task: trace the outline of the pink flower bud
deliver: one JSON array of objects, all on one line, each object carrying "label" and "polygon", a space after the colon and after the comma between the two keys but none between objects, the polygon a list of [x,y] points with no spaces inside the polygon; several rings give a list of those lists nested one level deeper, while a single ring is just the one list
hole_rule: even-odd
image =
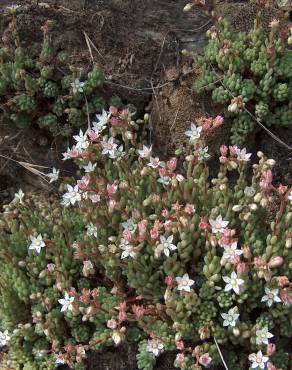
[{"label": "pink flower bud", "polygon": [[170,276],[165,277],[165,281],[164,279],[166,285],[169,287],[172,287],[173,285],[173,278]]},{"label": "pink flower bud", "polygon": [[195,213],[195,209],[194,205],[187,203],[184,210],[185,212],[186,213],[191,215],[191,214]]},{"label": "pink flower bud", "polygon": [[116,193],[118,186],[114,184],[108,184],[107,187],[108,194],[111,195]]},{"label": "pink flower bud", "polygon": [[272,343],[269,343],[267,346],[267,356],[271,356],[276,350],[276,345]]},{"label": "pink flower bud", "polygon": [[130,241],[132,238],[132,233],[128,230],[124,230],[123,233],[123,238],[128,241]]},{"label": "pink flower bud", "polygon": [[277,257],[273,257],[268,264],[268,265],[270,268],[274,268],[278,267],[282,265],[284,261],[283,257],[279,256],[275,256]]},{"label": "pink flower bud", "polygon": [[207,366],[211,363],[212,359],[209,355],[210,354],[207,353],[203,354],[201,357],[200,355],[199,362],[200,364],[206,367]]},{"label": "pink flower bud", "polygon": [[112,115],[116,115],[118,112],[118,108],[114,106],[110,106],[109,111]]},{"label": "pink flower bud", "polygon": [[245,263],[239,263],[237,266],[237,274],[240,275],[245,272],[246,268],[247,267]]},{"label": "pink flower bud", "polygon": [[177,159],[178,158],[174,157],[172,158],[167,162],[167,166],[170,170],[174,171],[176,169],[177,163]]},{"label": "pink flower bud", "polygon": [[167,170],[164,168],[160,168],[159,171],[159,175],[162,177],[167,176]]},{"label": "pink flower bud", "polygon": [[217,116],[216,116],[213,122],[216,127],[217,127],[223,124],[224,120],[225,119],[221,116],[219,115]]},{"label": "pink flower bud", "polygon": [[166,218],[170,217],[169,216],[169,211],[166,209],[165,208],[162,212],[162,216]]},{"label": "pink flower bud", "polygon": [[176,344],[176,348],[181,351],[183,351],[185,348],[184,343],[181,339],[180,341],[177,341]]},{"label": "pink flower bud", "polygon": [[108,320],[107,323],[107,327],[110,329],[116,329],[117,325],[117,322],[115,320],[111,319],[112,320]]},{"label": "pink flower bud", "polygon": [[150,235],[151,239],[155,239],[154,240],[158,238],[159,236],[159,230],[156,228],[152,228],[150,231]]}]

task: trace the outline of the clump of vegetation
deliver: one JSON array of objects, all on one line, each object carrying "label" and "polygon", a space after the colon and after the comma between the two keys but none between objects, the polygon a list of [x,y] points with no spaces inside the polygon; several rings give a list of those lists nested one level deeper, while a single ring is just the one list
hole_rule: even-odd
[{"label": "clump of vegetation", "polygon": [[139,343],[138,368],[145,370],[153,369],[157,358],[162,352],[177,350],[175,366],[183,370],[197,370],[210,366],[217,366],[221,361],[216,343],[220,348],[227,364],[233,370],[252,369],[289,369],[289,339],[292,335],[290,308],[292,297],[291,273],[292,217],[292,194],[288,186],[273,186],[272,169],[275,161],[258,152],[259,162],[253,165],[253,175],[251,179],[245,174],[251,156],[244,148],[222,146],[218,176],[210,179],[208,164],[209,153],[203,137],[223,123],[222,117],[202,118],[185,133],[189,139],[186,148],[165,162],[154,156],[144,134],[148,119],[133,121],[127,109],[120,111],[112,107],[109,112],[103,112],[87,131],[74,136],[76,144],[64,154],[64,159],[74,158],[82,174],[76,184],[72,181],[63,187],[62,202],[27,198],[21,191],[0,217],[0,256],[1,260],[0,283],[0,345],[7,349],[2,355],[2,369],[53,369],[64,363],[77,370],[83,369],[87,350],[132,341]]},{"label": "clump of vegetation", "polygon": [[211,92],[213,101],[224,106],[226,116],[232,118],[232,131],[231,142],[235,145],[244,145],[248,135],[255,131],[255,119],[268,127],[273,126],[292,126],[292,51],[289,46],[292,42],[292,28],[285,33],[280,30],[279,21],[275,20],[270,23],[270,32],[266,34],[260,23],[256,20],[253,28],[248,32],[235,32],[226,19],[219,19],[217,25],[212,27],[207,33],[210,39],[203,55],[198,57],[198,64],[201,69],[201,74],[195,82],[193,88],[196,92],[207,91]]},{"label": "clump of vegetation", "polygon": [[47,129],[54,135],[62,135],[67,136],[73,133],[76,128],[86,125],[88,115],[103,110],[105,104],[100,92],[105,78],[99,65],[94,65],[86,75],[82,68],[72,67],[68,68],[69,56],[65,51],[55,53],[51,43],[49,30],[51,25],[50,20],[43,26],[44,40],[39,58],[31,58],[28,50],[22,46],[17,30],[17,22],[16,13],[13,13],[11,22],[9,26],[9,30],[3,38],[3,45],[0,51],[0,98],[2,119],[12,123],[21,128],[34,124]]}]

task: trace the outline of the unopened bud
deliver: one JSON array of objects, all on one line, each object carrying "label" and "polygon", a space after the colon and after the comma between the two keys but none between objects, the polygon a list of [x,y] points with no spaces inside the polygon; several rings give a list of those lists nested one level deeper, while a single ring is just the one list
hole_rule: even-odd
[{"label": "unopened bud", "polygon": [[191,10],[193,5],[194,4],[188,3],[188,5],[187,3],[183,9],[184,12],[187,12]]},{"label": "unopened bud", "polygon": [[253,203],[252,203],[249,208],[250,208],[251,211],[256,211],[258,208],[257,204]]},{"label": "unopened bud", "polygon": [[264,156],[264,153],[260,151],[258,151],[257,154],[258,157],[261,158]]},{"label": "unopened bud", "polygon": [[283,257],[279,256],[275,256],[277,257],[273,257],[268,264],[269,267],[271,268],[275,268],[279,267],[283,264],[284,260]]},{"label": "unopened bud", "polygon": [[240,330],[237,328],[233,328],[233,335],[237,337],[240,335]]},{"label": "unopened bud", "polygon": [[242,210],[242,206],[240,205],[234,205],[232,208],[233,211],[236,212],[240,212]]},{"label": "unopened bud", "polygon": [[254,201],[257,203],[259,203],[260,202],[262,197],[261,193],[257,193],[254,197]]},{"label": "unopened bud", "polygon": [[270,166],[274,166],[276,163],[277,162],[273,159],[269,159],[265,162]]}]

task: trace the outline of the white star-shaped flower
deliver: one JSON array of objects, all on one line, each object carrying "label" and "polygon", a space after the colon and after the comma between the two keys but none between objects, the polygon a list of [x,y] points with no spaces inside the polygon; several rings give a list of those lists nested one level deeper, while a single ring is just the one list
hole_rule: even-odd
[{"label": "white star-shaped flower", "polygon": [[153,340],[148,340],[148,343],[146,347],[146,351],[152,353],[155,357],[159,356],[160,353],[163,352],[164,348],[164,346],[162,342],[160,340],[156,339],[151,339]]},{"label": "white star-shaped flower", "polygon": [[265,292],[266,294],[262,297],[261,302],[266,302],[267,306],[270,307],[271,307],[274,302],[276,303],[280,303],[281,301],[280,297],[278,296],[279,292],[279,289],[270,289],[267,287],[265,287]]},{"label": "white star-shaped flower", "polygon": [[236,306],[230,309],[229,309],[228,313],[222,313],[221,315],[224,320],[223,322],[223,326],[230,326],[234,327],[236,326],[236,322],[240,316],[238,312],[238,307]]},{"label": "white star-shaped flower", "polygon": [[74,135],[73,138],[75,139],[76,143],[76,149],[80,149],[83,150],[88,148],[89,144],[87,133],[86,131],[84,134],[80,128],[79,135]]},{"label": "white star-shaped flower", "polygon": [[255,195],[256,191],[254,188],[255,187],[249,186],[251,187],[246,186],[244,190],[244,194],[249,197],[251,197]]},{"label": "white star-shaped flower", "polygon": [[243,252],[241,249],[237,249],[237,242],[234,242],[230,245],[228,245],[224,246],[224,252],[222,258],[226,260],[229,260],[234,258],[243,254]]},{"label": "white star-shaped flower", "polygon": [[136,253],[133,246],[129,244],[129,242],[125,240],[119,246],[119,248],[123,250],[122,254],[121,255],[121,259],[124,259],[130,256],[130,257],[135,258],[136,254]]},{"label": "white star-shaped flower", "polygon": [[268,327],[265,327],[256,331],[256,344],[259,345],[265,344],[268,345],[270,337],[271,338],[275,336],[269,332],[268,331]]},{"label": "white star-shaped flower", "polygon": [[73,94],[77,94],[79,92],[81,93],[85,90],[83,89],[85,84],[84,82],[80,82],[78,79],[74,79],[76,80],[72,82],[71,85],[73,92]]},{"label": "white star-shaped flower", "polygon": [[87,233],[88,236],[92,236],[97,237],[97,228],[94,224],[93,226],[93,223],[89,223],[91,224],[86,225]]},{"label": "white star-shaped flower", "polygon": [[143,158],[149,158],[151,156],[152,148],[152,144],[149,148],[146,146],[144,144],[142,149],[137,151],[140,157]]},{"label": "white star-shaped flower", "polygon": [[235,273],[234,270],[231,274],[231,277],[225,276],[223,276],[223,280],[227,283],[224,290],[226,292],[232,290],[237,294],[241,293],[240,292],[240,287],[243,283],[244,285],[244,280],[237,277],[236,271]]},{"label": "white star-shaped flower", "polygon": [[45,241],[44,243],[41,233],[37,237],[31,236],[30,237],[31,242],[29,246],[29,250],[34,250],[38,253],[40,253],[42,248],[46,247]]},{"label": "white star-shaped flower", "polygon": [[79,191],[78,185],[75,185],[74,188],[70,185],[68,183],[67,188],[68,191],[63,195],[63,203],[66,207],[67,206],[71,204],[73,205],[77,202],[81,201],[81,195]]},{"label": "white star-shaped flower", "polygon": [[19,191],[14,194],[14,198],[18,200],[19,200],[19,201],[21,204],[25,195],[23,191],[21,190],[23,189],[19,189]]},{"label": "white star-shaped flower", "polygon": [[54,167],[53,166],[52,172],[47,174],[46,176],[51,180],[49,182],[51,183],[58,180],[59,176],[60,170],[58,170]]},{"label": "white star-shaped flower", "polygon": [[177,290],[189,292],[191,291],[191,286],[195,283],[193,282],[195,281],[190,279],[188,274],[187,273],[180,277],[176,277],[176,279],[178,286]]},{"label": "white star-shaped flower", "polygon": [[190,141],[194,141],[200,138],[200,135],[202,131],[202,126],[196,126],[193,122],[191,125],[191,129],[185,132],[185,135],[189,137],[190,139]]},{"label": "white star-shaped flower", "polygon": [[117,149],[117,145],[118,144],[114,143],[114,139],[115,138],[111,137],[107,140],[109,141],[101,141],[102,150],[102,154],[105,155],[114,156]]},{"label": "white star-shaped flower", "polygon": [[168,185],[171,183],[171,178],[168,176],[163,176],[161,177],[156,181],[162,184],[167,186]]},{"label": "white star-shaped flower", "polygon": [[73,306],[72,303],[73,303],[75,298],[74,297],[70,297],[68,293],[66,291],[63,299],[59,299],[58,302],[62,305],[61,312],[63,312],[67,310],[71,311],[73,310]]},{"label": "white star-shaped flower", "polygon": [[103,109],[102,114],[97,114],[96,117],[96,121],[92,122],[93,126],[92,130],[98,134],[102,132],[106,127],[109,119],[111,115],[111,114],[104,110]]},{"label": "white star-shaped flower", "polygon": [[177,249],[176,245],[172,244],[173,239],[173,235],[172,235],[167,238],[164,237],[166,236],[160,236],[160,243],[157,247],[158,250],[162,252],[163,251],[166,256],[169,257],[170,253],[170,250],[172,250],[172,251]]},{"label": "white star-shaped flower", "polygon": [[56,354],[55,363],[55,364],[60,365],[64,365],[65,363],[64,354],[60,353],[57,355]]},{"label": "white star-shaped flower", "polygon": [[83,166],[83,168],[85,171],[85,173],[89,173],[94,171],[97,165],[96,163],[92,164],[91,160],[87,165]]},{"label": "white star-shaped flower", "polygon": [[162,163],[159,159],[158,157],[152,158],[154,157],[150,157],[150,162],[146,165],[148,166],[155,169],[159,167]]},{"label": "white star-shaped flower", "polygon": [[269,359],[268,357],[263,355],[261,350],[256,353],[250,354],[248,358],[251,363],[252,363],[251,368],[254,369],[258,368],[263,369],[267,368],[266,367],[266,365]]},{"label": "white star-shaped flower", "polygon": [[200,161],[202,161],[211,157],[210,156],[208,153],[208,146],[205,147],[200,149],[199,149],[196,154],[197,154],[199,162]]},{"label": "white star-shaped flower", "polygon": [[251,158],[252,153],[247,153],[246,148],[243,148],[241,151],[238,147],[236,150],[237,158],[240,162],[241,161],[245,162],[250,161],[250,156]]},{"label": "white star-shaped flower", "polygon": [[228,226],[229,222],[230,221],[225,221],[223,220],[221,215],[218,215],[216,219],[215,220],[211,219],[209,219],[209,222],[212,228],[212,233],[214,234],[219,233],[223,233],[225,228]]},{"label": "white star-shaped flower", "polygon": [[3,331],[5,332],[0,331],[0,347],[4,346],[8,343],[10,339],[10,334],[9,336],[8,330]]},{"label": "white star-shaped flower", "polygon": [[125,222],[121,223],[122,226],[124,230],[127,230],[131,232],[132,233],[134,233],[136,231],[137,227],[137,225],[131,217],[130,219],[129,219]]}]

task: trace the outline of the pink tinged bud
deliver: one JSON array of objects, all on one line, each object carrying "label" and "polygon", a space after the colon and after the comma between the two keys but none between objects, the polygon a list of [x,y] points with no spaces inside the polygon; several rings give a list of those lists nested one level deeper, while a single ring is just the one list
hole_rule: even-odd
[{"label": "pink tinged bud", "polygon": [[108,320],[107,323],[107,327],[110,329],[116,329],[117,325],[117,322],[115,320],[111,319],[112,320]]},{"label": "pink tinged bud", "polygon": [[179,355],[178,353],[175,359],[175,365],[180,366],[178,365],[183,365],[185,361],[185,355],[183,353],[179,353]]},{"label": "pink tinged bud", "polygon": [[94,131],[93,130],[89,130],[87,133],[89,137],[90,140],[92,141],[96,140],[99,136],[99,134],[98,134]]},{"label": "pink tinged bud", "polygon": [[140,236],[145,234],[147,229],[147,224],[148,224],[147,220],[143,220],[139,222],[138,225],[139,234]]},{"label": "pink tinged bud", "polygon": [[201,220],[200,224],[199,222],[199,227],[201,230],[205,230],[208,229],[209,225],[208,222],[204,221],[206,220]]},{"label": "pink tinged bud", "polygon": [[86,189],[90,181],[90,178],[87,176],[83,176],[81,180],[77,180],[77,184],[79,188],[79,189],[84,190]]},{"label": "pink tinged bud", "polygon": [[95,297],[99,296],[99,290],[100,289],[96,288],[92,290],[91,293],[92,296]]},{"label": "pink tinged bud", "polygon": [[223,124],[224,120],[225,119],[221,116],[219,115],[217,116],[216,116],[213,122],[215,126],[219,126]]},{"label": "pink tinged bud", "polygon": [[173,224],[174,223],[170,220],[166,220],[168,221],[165,221],[164,226],[167,230],[167,228],[172,228]]},{"label": "pink tinged bud", "polygon": [[119,121],[116,117],[112,117],[110,121],[112,126],[114,127],[118,127],[119,125]]},{"label": "pink tinged bud", "polygon": [[94,203],[98,203],[100,200],[100,195],[96,194],[93,194],[89,196],[89,197],[93,204]]},{"label": "pink tinged bud", "polygon": [[111,199],[109,202],[109,206],[111,209],[115,209],[117,206],[117,202],[115,200]]},{"label": "pink tinged bud", "polygon": [[159,171],[159,175],[162,177],[167,176],[167,170],[164,168],[160,168]]},{"label": "pink tinged bud", "polygon": [[169,211],[166,209],[165,208],[162,212],[162,216],[166,218],[170,217],[169,216]]},{"label": "pink tinged bud", "polygon": [[176,169],[177,165],[177,158],[174,157],[172,158],[167,162],[167,166],[170,170],[174,171]]},{"label": "pink tinged bud", "polygon": [[245,272],[245,271],[247,267],[248,266],[244,263],[239,263],[237,266],[237,274],[240,275]]},{"label": "pink tinged bud", "polygon": [[176,348],[181,351],[183,351],[185,349],[184,342],[182,341],[177,341],[176,344]]},{"label": "pink tinged bud", "polygon": [[291,306],[292,304],[292,293],[290,291],[286,290],[280,290],[280,297],[284,305]]},{"label": "pink tinged bud", "polygon": [[110,106],[109,111],[112,115],[116,115],[118,112],[118,108],[113,106]]},{"label": "pink tinged bud", "polygon": [[266,192],[270,190],[272,186],[271,184],[273,179],[273,175],[271,170],[268,170],[262,174],[262,176],[261,180],[259,184],[261,189]]},{"label": "pink tinged bud", "polygon": [[140,320],[141,316],[142,318],[145,312],[145,310],[143,306],[133,305],[132,308],[133,312],[138,320],[139,318]]},{"label": "pink tinged bud", "polygon": [[132,238],[132,233],[128,230],[124,230],[123,233],[123,238],[128,241],[130,241]]},{"label": "pink tinged bud", "polygon": [[206,367],[207,366],[211,363],[212,359],[209,355],[210,354],[207,353],[203,354],[201,357],[200,355],[199,362],[200,364]]},{"label": "pink tinged bud", "polygon": [[126,320],[127,319],[127,315],[126,312],[121,310],[120,312],[119,310],[119,314],[118,317],[120,322],[122,322]]},{"label": "pink tinged bud", "polygon": [[194,213],[195,213],[195,209],[194,205],[190,204],[186,204],[185,209],[184,208],[185,213],[190,214],[190,215]]},{"label": "pink tinged bud", "polygon": [[165,283],[168,287],[172,287],[173,285],[173,278],[171,276],[167,276],[166,278],[165,276]]},{"label": "pink tinged bud", "polygon": [[51,263],[47,265],[48,272],[51,273],[55,270],[55,264]]},{"label": "pink tinged bud", "polygon": [[275,268],[279,267],[283,264],[284,260],[283,257],[279,256],[275,256],[277,257],[273,257],[268,264],[269,267],[271,268]]},{"label": "pink tinged bud", "polygon": [[276,350],[276,345],[273,343],[269,343],[267,346],[267,356],[271,356]]},{"label": "pink tinged bud", "polygon": [[177,174],[176,177],[177,181],[180,182],[184,181],[184,176],[180,174]]},{"label": "pink tinged bud", "polygon": [[95,312],[95,308],[92,306],[89,307],[85,309],[85,314],[88,316],[92,316]]},{"label": "pink tinged bud", "polygon": [[154,228],[150,230],[150,233],[151,239],[155,239],[154,240],[158,238],[159,236],[159,230],[156,228]]},{"label": "pink tinged bud", "polygon": [[108,184],[107,187],[108,194],[111,195],[116,193],[118,186],[114,184]]}]

